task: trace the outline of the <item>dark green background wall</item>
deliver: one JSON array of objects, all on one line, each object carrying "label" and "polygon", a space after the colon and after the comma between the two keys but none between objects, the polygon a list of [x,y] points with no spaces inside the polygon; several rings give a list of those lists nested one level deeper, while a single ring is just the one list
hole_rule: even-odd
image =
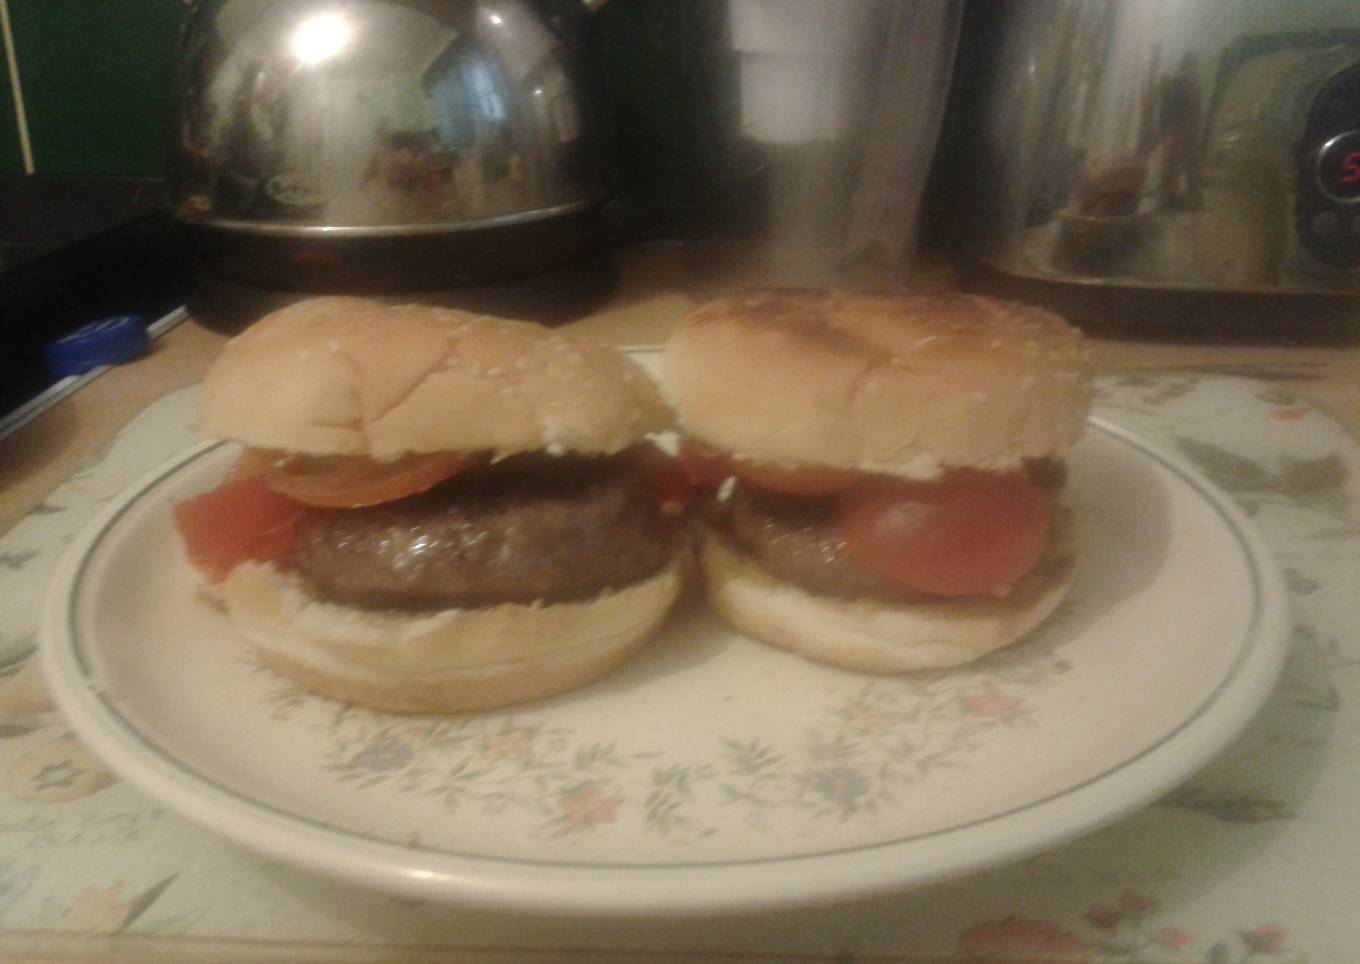
[{"label": "dark green background wall", "polygon": [[[36,173],[51,175],[156,175],[162,173],[166,151],[166,121],[176,38],[185,10],[180,0],[0,0],[8,12]],[[7,60],[0,82],[0,175],[25,172]]]},{"label": "dark green background wall", "polygon": [[0,173],[12,173],[22,170],[22,162],[20,144],[9,70],[9,61],[4,49],[0,47],[0,108]]}]

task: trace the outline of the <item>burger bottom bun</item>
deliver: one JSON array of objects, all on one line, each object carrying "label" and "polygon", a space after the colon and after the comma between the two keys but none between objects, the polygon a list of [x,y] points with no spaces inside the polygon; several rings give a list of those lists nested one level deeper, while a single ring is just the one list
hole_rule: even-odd
[{"label": "burger bottom bun", "polygon": [[699,525],[700,562],[710,607],[730,626],[760,641],[798,653],[815,661],[859,672],[887,674],[964,664],[1023,637],[1052,613],[1073,583],[1076,553],[1067,523],[1044,558],[1007,596],[999,598],[940,599],[921,603],[897,603],[865,599],[849,600],[815,594],[775,576],[735,546],[725,535],[706,525]]},{"label": "burger bottom bun", "polygon": [[237,567],[226,581],[222,598],[234,626],[247,638],[265,664],[309,692],[370,708],[400,712],[452,712],[487,709],[531,700],[578,687],[602,675],[637,651],[661,624],[681,589],[683,560],[677,555],[662,571],[640,582],[587,600],[544,604],[507,604],[475,609],[452,609],[430,614],[363,610],[314,598],[301,579],[270,564],[248,563]]}]

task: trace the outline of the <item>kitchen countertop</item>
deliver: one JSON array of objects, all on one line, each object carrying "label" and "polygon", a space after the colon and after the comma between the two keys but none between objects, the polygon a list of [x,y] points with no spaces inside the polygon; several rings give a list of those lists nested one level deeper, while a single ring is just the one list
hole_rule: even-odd
[{"label": "kitchen countertop", "polygon": [[[790,960],[789,926],[812,935],[796,942],[797,959],[835,961],[1147,961],[1222,964],[1251,961],[1343,961],[1360,943],[1360,924],[1341,908],[1360,887],[1360,837],[1348,812],[1360,782],[1354,762],[1360,745],[1360,660],[1353,627],[1360,619],[1360,348],[1352,346],[1215,344],[1092,340],[1106,417],[1142,432],[1196,436],[1201,468],[1256,516],[1287,573],[1297,620],[1291,658],[1269,724],[1168,806],[1151,808],[1093,836],[1015,867],[883,899],[800,913],[797,923],[766,912],[685,931],[683,924],[622,923],[607,939],[571,923],[460,913],[443,922],[424,918],[408,934],[390,929],[401,908],[241,857],[206,834],[164,826],[176,818],[128,801],[72,830],[74,802],[50,801],[40,817],[13,781],[33,751],[19,752],[21,740],[66,746],[60,721],[27,722],[51,710],[29,664],[0,677],[0,957],[26,959],[511,961],[516,960]],[[159,400],[197,383],[226,338],[189,321],[161,337],[148,357],[110,371],[0,444],[0,550],[76,474]],[[624,296],[567,329],[623,346],[657,344],[693,303],[678,292],[679,271],[667,256],[649,252],[622,257]],[[43,861],[81,858],[79,834],[136,841],[158,834],[211,853],[211,873],[186,866],[139,885],[106,843],[98,855],[105,875],[72,896],[55,885],[39,899]],[[246,914],[245,899],[205,893],[192,913],[172,899],[188,878],[262,888],[310,913],[291,937],[287,922]],[[1260,441],[1224,441],[1213,426],[1225,404],[1260,417]],[[936,264],[917,276],[923,290],[953,287],[953,274]],[[1300,519],[1322,506],[1328,514],[1327,535],[1302,536]],[[1269,772],[1287,743],[1311,762]],[[1301,892],[1338,895],[1334,901],[1287,898]],[[1303,855],[1312,880],[1293,879]],[[10,547],[0,562],[24,556]]]}]

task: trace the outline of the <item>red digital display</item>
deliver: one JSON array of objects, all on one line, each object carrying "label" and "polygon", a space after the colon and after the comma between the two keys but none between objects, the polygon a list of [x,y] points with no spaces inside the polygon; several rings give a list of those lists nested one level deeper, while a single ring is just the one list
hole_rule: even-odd
[{"label": "red digital display", "polygon": [[1347,153],[1343,158],[1341,164],[1341,172],[1338,178],[1339,183],[1346,185],[1360,183],[1360,149]]},{"label": "red digital display", "polygon": [[1317,157],[1316,183],[1325,195],[1344,203],[1360,203],[1360,130],[1351,130],[1335,136],[1320,147]]}]

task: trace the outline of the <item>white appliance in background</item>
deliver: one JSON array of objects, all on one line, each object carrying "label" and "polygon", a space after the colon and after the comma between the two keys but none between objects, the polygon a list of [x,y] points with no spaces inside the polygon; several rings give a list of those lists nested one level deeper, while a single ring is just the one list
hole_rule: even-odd
[{"label": "white appliance in background", "polygon": [[727,203],[757,210],[734,234],[748,242],[749,271],[757,280],[778,284],[827,285],[873,278],[876,286],[903,280],[915,249],[925,182],[933,160],[949,89],[962,10],[959,0],[726,0],[723,19],[714,31],[724,33],[732,58],[713,67],[733,89],[721,92],[735,105],[728,115],[717,110],[716,144],[703,147],[722,155],[727,169],[719,175],[749,185],[729,192]]}]

